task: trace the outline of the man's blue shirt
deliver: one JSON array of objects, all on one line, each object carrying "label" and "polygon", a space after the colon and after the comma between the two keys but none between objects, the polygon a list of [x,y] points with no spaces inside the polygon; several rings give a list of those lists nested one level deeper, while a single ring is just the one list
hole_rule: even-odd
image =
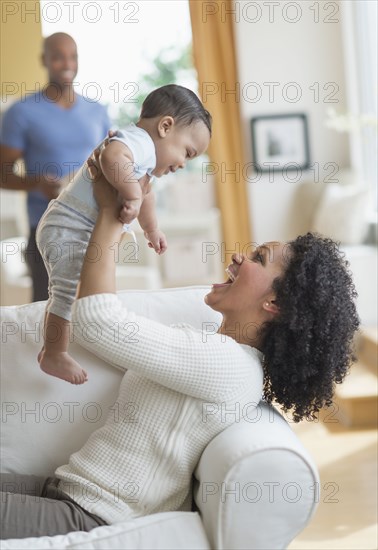
[{"label": "man's blue shirt", "polygon": [[[41,92],[26,97],[12,105],[5,113],[2,121],[0,142],[9,147],[22,150],[26,168],[27,174],[52,175],[56,180],[73,173],[85,162],[89,154],[106,135],[110,127],[110,123],[106,109],[103,105],[88,100],[79,94],[75,94],[75,102],[69,109],[65,109],[49,99]],[[30,228],[36,227],[49,202],[47,198],[39,191],[28,192],[27,204]]]}]

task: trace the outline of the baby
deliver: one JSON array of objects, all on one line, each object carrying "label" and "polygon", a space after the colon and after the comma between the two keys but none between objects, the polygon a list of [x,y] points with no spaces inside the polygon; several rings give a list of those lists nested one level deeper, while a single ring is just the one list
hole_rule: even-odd
[{"label": "baby", "polygon": [[[159,254],[163,253],[167,246],[165,235],[159,230],[154,209],[154,198],[150,182],[152,176],[160,177],[185,166],[187,161],[204,153],[208,147],[211,135],[211,116],[193,92],[179,85],[167,85],[155,90],[149,94],[143,103],[140,118],[136,125],[132,124],[103,142],[98,161],[105,178],[117,190],[120,204],[120,219],[125,225],[137,218],[151,247]],[[87,379],[87,374],[68,353],[70,330],[71,306],[74,301],[84,255],[98,214],[98,207],[93,195],[93,187],[86,162],[56,200],[51,201],[37,228],[37,243],[49,274],[49,299],[46,306],[44,328],[44,345],[38,356],[40,367],[46,373],[75,384],[83,384]]]}]

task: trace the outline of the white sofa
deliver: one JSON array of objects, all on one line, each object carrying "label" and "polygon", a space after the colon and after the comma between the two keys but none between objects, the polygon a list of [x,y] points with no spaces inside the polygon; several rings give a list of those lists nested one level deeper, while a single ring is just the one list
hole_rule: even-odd
[{"label": "white sofa", "polygon": [[[272,549],[285,548],[306,525],[314,513],[319,499],[319,481],[316,467],[285,419],[273,408],[261,402],[253,414],[236,414],[235,423],[213,439],[204,451],[193,476],[193,495],[192,511],[177,511],[156,514],[116,525],[99,527],[88,533],[75,532],[62,536],[2,541],[1,549],[43,548],[100,549]],[[81,386],[74,386],[40,372],[36,358],[40,347],[44,302],[20,306],[2,307],[1,397],[2,401],[1,471],[51,476],[57,466],[66,462],[70,454],[79,448],[93,430],[103,424],[109,407],[115,402],[122,373],[73,343],[70,351],[89,373],[89,382]],[[118,295],[130,309],[166,324],[185,322],[201,329],[203,322],[219,323],[219,315],[206,306],[203,299],[209,287],[189,287],[173,289],[122,292]]]},{"label": "white sofa", "polygon": [[[24,304],[32,301],[32,281],[24,254],[27,246],[28,239],[26,237],[19,236],[8,238],[0,241],[0,305],[5,306],[17,304]],[[116,285],[117,289],[129,288],[136,289],[154,289],[161,288],[163,284],[159,268],[152,262],[144,257],[143,253],[139,253],[139,258],[137,263],[130,262],[130,259],[133,249],[127,248],[128,241],[125,238],[124,253],[124,258],[120,253],[119,263],[116,267]]]}]

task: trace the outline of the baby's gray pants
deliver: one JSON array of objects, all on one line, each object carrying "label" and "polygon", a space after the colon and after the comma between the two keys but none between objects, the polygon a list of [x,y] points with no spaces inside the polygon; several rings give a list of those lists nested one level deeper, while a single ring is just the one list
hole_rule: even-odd
[{"label": "baby's gray pants", "polygon": [[[36,239],[39,250],[44,260],[49,277],[49,297],[46,308],[47,311],[67,320],[71,320],[71,308],[75,298],[77,286],[79,281],[84,257],[95,223],[95,219],[88,217],[66,204],[57,199],[50,202],[37,227]],[[101,251],[94,246],[91,252],[91,262],[100,257]]]}]

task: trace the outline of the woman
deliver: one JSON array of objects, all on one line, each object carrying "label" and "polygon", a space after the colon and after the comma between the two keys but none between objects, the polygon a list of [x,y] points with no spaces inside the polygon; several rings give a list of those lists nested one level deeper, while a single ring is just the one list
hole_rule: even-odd
[{"label": "woman", "polygon": [[[224,316],[218,334],[206,334],[187,325],[168,327],[129,312],[116,297],[115,286],[114,243],[120,241],[122,224],[118,219],[119,208],[113,188],[99,174],[95,186],[95,194],[100,210],[84,262],[73,314],[76,340],[106,361],[127,372],[122,381],[117,401],[120,416],[110,414],[104,426],[93,433],[81,450],[70,456],[69,463],[58,468],[54,478],[21,477],[29,494],[19,494],[20,478],[7,475],[8,493],[2,495],[2,539],[61,534],[76,530],[89,530],[100,525],[115,523],[148,514],[185,508],[188,498],[192,473],[207,443],[233,422],[232,415],[207,414],[209,402],[226,405],[212,408],[220,411],[259,403],[262,393],[267,402],[278,401],[285,411],[291,409],[295,421],[314,417],[321,407],[331,405],[334,384],[343,381],[352,359],[352,342],[358,323],[354,299],[356,295],[350,275],[335,243],[309,233],[286,244],[271,242],[259,247],[250,257],[234,254],[227,270],[229,278],[226,283],[214,284],[204,301]],[[121,414],[134,407],[136,422],[126,422]],[[138,328],[134,339],[130,341],[129,322]],[[16,490],[8,490],[12,479]]]}]

